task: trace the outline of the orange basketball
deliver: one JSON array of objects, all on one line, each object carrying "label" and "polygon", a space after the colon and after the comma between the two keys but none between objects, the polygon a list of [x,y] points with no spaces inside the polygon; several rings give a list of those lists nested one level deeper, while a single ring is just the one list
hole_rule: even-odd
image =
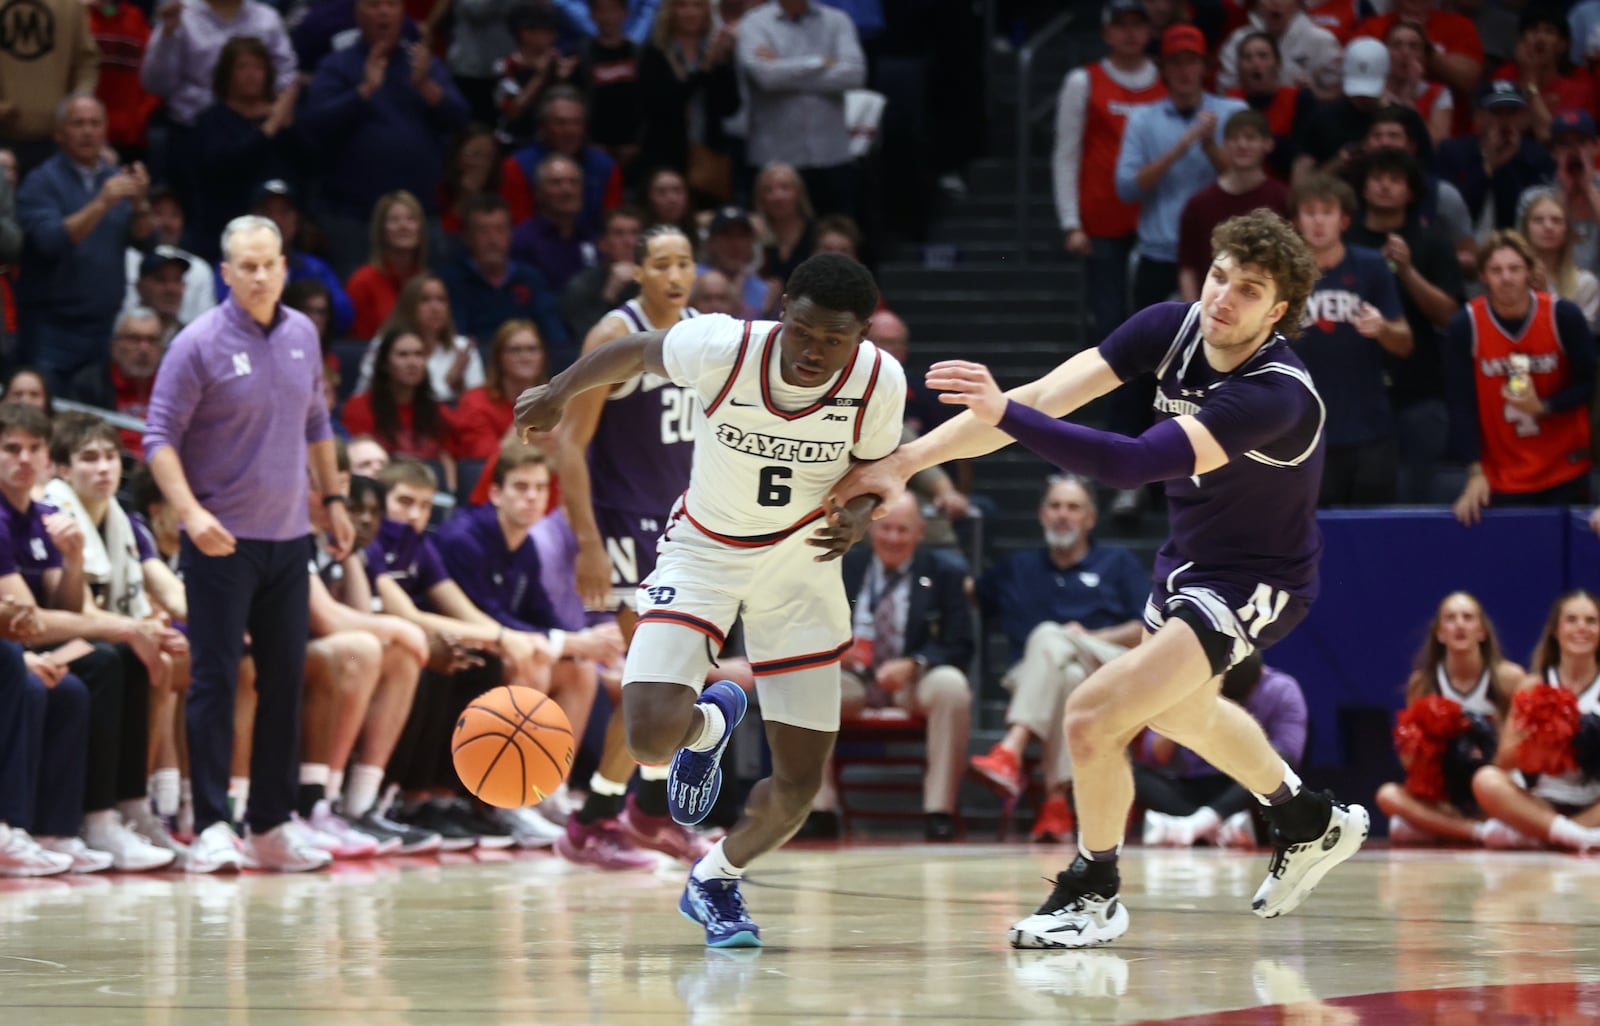
[{"label": "orange basketball", "polygon": [[562,709],[546,695],[529,688],[501,686],[479,695],[459,717],[452,738],[453,764],[458,775],[469,791],[490,805],[503,808],[520,808],[537,804],[564,782],[573,761],[575,743],[570,724]]}]

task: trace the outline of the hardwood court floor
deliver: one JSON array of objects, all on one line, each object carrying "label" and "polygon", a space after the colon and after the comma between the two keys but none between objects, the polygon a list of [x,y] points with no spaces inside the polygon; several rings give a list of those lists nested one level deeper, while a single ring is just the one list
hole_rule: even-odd
[{"label": "hardwood court floor", "polygon": [[1559,855],[1370,851],[1338,870],[1294,916],[1263,923],[1247,911],[1267,858],[1216,852],[1128,852],[1123,879],[1134,927],[1117,946],[1085,952],[1012,952],[1007,926],[1040,901],[1064,854],[1011,845],[918,846],[791,850],[761,862],[744,891],[769,945],[759,952],[707,952],[700,933],[674,910],[684,870],[602,876],[543,855],[345,863],[336,872],[307,876],[182,877],[0,881],[0,1024],[272,1026],[295,1023],[401,1026],[405,1024],[1041,1023],[1236,1022],[1345,1026],[1361,1023],[1593,1023],[1600,1019],[1600,861]]}]

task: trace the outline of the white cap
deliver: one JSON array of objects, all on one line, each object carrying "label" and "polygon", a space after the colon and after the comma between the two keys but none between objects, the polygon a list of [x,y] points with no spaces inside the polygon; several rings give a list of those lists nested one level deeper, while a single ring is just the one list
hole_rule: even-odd
[{"label": "white cap", "polygon": [[1379,40],[1363,37],[1351,41],[1344,54],[1343,67],[1343,91],[1346,96],[1376,98],[1383,96],[1390,62],[1386,45]]}]

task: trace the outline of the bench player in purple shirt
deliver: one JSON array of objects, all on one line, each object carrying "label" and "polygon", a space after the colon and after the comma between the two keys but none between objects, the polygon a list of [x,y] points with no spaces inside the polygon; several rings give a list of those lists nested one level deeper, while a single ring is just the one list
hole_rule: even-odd
[{"label": "bench player in purple shirt", "polygon": [[[1323,459],[1323,403],[1281,332],[1299,325],[1316,276],[1315,262],[1300,235],[1280,216],[1261,210],[1223,222],[1212,235],[1214,257],[1197,304],[1161,303],[1134,315],[1096,348],[1079,353],[1039,380],[1002,395],[985,367],[959,360],[932,367],[926,382],[969,410],[874,465],[858,467],[836,492],[840,501],[865,493],[893,500],[910,474],[929,465],[991,453],[1015,438],[1063,468],[1119,489],[1166,481],[1172,536],[1157,555],[1143,643],[1097,670],[1067,701],[1065,728],[1078,783],[1081,853],[1037,912],[1012,926],[1014,947],[1082,947],[1110,942],[1125,933],[1130,917],[1119,898],[1117,858],[1134,790],[1125,748],[1146,726],[1192,750],[1255,793],[1272,825],[1275,849],[1268,876],[1251,901],[1255,914],[1268,919],[1295,909],[1332,867],[1357,852],[1368,831],[1367,811],[1302,789],[1298,778],[1247,712],[1219,697],[1220,676],[1247,656],[1276,642],[1304,617],[1317,590],[1321,539],[1315,516]],[[1156,375],[1155,426],[1136,439],[1053,419],[1150,372]]]},{"label": "bench player in purple shirt", "polygon": [[[576,568],[578,591],[590,609],[624,609],[625,636],[630,636],[636,587],[655,569],[657,540],[675,502],[688,486],[699,403],[692,390],[647,372],[624,383],[575,397],[561,426],[555,456],[565,512],[579,545]],[[599,765],[590,782],[590,798],[572,818],[556,850],[571,861],[607,869],[647,868],[655,862],[635,849],[639,845],[691,860],[703,856],[708,846],[698,835],[673,821],[667,811],[666,766],[638,767],[627,748],[620,715],[609,724]],[[634,254],[641,294],[604,315],[584,340],[585,353],[637,332],[666,329],[696,313],[687,306],[696,273],[691,242],[675,225],[657,225],[638,236]],[[632,799],[626,799],[627,786],[637,767],[641,780]]]}]

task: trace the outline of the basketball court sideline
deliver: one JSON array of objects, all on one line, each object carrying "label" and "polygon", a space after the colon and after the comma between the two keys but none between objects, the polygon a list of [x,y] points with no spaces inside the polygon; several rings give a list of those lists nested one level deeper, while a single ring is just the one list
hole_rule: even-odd
[{"label": "basketball court sideline", "polygon": [[685,868],[667,863],[656,872],[602,875],[538,854],[347,862],[326,874],[0,881],[0,1022],[11,1024],[280,1024],[564,1023],[659,1024],[898,1022],[1033,1023],[1411,1023],[1594,1022],[1600,1009],[1600,863],[1561,855],[1371,851],[1334,873],[1298,914],[1265,923],[1248,913],[1248,900],[1267,864],[1265,855],[1130,850],[1123,873],[1134,926],[1121,944],[1089,951],[1019,952],[1007,947],[1007,926],[1043,898],[1063,853],[1013,846],[803,848],[781,852],[751,874],[748,898],[769,945],[761,950],[710,952],[675,907]]}]

